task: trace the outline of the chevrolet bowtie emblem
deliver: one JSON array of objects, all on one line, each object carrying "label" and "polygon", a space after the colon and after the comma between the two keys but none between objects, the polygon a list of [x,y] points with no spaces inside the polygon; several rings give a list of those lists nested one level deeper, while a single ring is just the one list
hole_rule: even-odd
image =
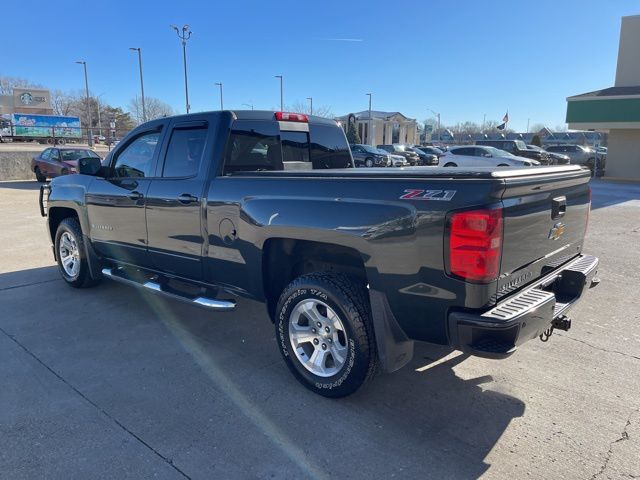
[{"label": "chevrolet bowtie emblem", "polygon": [[565,226],[563,223],[559,222],[554,225],[551,229],[548,236],[548,239],[553,240],[557,240],[563,235],[565,230]]}]

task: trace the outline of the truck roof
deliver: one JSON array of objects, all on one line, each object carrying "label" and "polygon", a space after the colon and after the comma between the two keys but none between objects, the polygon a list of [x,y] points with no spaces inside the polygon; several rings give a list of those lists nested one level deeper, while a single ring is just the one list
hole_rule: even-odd
[{"label": "truck roof", "polygon": [[[275,111],[267,110],[224,110],[220,111],[209,111],[178,115],[157,120],[176,119],[180,119],[187,120],[196,115],[217,115],[230,114],[234,119],[243,120],[254,120],[275,121]],[[337,126],[337,122],[333,119],[311,115],[307,115],[310,123]],[[154,120],[146,123],[154,122]]]}]

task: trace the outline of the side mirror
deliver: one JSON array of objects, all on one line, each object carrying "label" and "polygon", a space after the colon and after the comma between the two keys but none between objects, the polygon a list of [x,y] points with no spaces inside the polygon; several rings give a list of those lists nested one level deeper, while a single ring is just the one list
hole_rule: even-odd
[{"label": "side mirror", "polygon": [[95,176],[99,173],[102,166],[100,158],[94,157],[85,157],[78,160],[78,173],[81,174]]}]

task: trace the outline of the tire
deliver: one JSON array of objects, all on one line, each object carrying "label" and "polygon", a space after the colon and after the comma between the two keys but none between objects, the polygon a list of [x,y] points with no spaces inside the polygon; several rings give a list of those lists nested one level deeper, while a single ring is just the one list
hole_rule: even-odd
[{"label": "tire", "polygon": [[501,167],[507,167],[510,165],[506,164],[499,164],[496,166]]},{"label": "tire", "polygon": [[373,167],[373,160],[371,158],[367,158],[365,161],[365,166],[369,168]]},{"label": "tire", "polygon": [[[70,217],[62,220],[57,229],[55,237],[55,250],[58,267],[62,277],[69,286],[76,288],[83,288],[95,285],[100,281],[92,278],[90,274],[84,246],[82,233],[80,225],[76,218]],[[72,261],[65,266],[63,258],[68,258],[71,255]]]},{"label": "tire", "polygon": [[65,168],[60,171],[60,176],[68,175],[69,173],[68,169]]},{"label": "tire", "polygon": [[457,164],[452,162],[449,162],[445,164],[444,167],[457,167]]},{"label": "tire", "polygon": [[34,171],[36,178],[37,181],[41,183],[45,183],[46,181],[46,176],[42,174],[39,167],[35,167]]},{"label": "tire", "polygon": [[[377,356],[369,302],[366,287],[344,275],[319,272],[299,276],[287,286],[281,295],[276,308],[275,325],[277,342],[285,363],[297,380],[310,390],[325,397],[336,398],[352,394],[373,377],[376,370]],[[316,363],[312,362],[315,353]],[[293,339],[298,334],[298,340]]]}]

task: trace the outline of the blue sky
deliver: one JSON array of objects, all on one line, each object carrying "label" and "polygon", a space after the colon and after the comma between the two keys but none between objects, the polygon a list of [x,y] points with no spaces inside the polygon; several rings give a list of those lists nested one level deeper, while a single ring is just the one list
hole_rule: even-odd
[{"label": "blue sky", "polygon": [[190,24],[193,34],[188,44],[190,101],[193,111],[218,109],[219,97],[215,82],[224,82],[225,108],[242,108],[243,103],[255,103],[255,108],[272,109],[279,104],[279,81],[273,75],[284,74],[285,105],[313,96],[315,105],[328,105],[336,115],[367,109],[366,92],[373,92],[373,109],[397,111],[421,120],[432,116],[428,108],[441,112],[443,125],[467,120],[500,119],[508,108],[512,128],[525,130],[527,121],[555,126],[563,123],[567,96],[613,85],[621,16],[640,13],[637,0],[481,1],[233,1],[79,2],[63,1],[34,3],[27,14],[21,2],[7,2],[2,8],[4,18],[2,30],[4,45],[0,50],[0,75],[24,77],[53,89],[76,90],[84,87],[81,68],[74,60],[87,60],[91,91],[112,104],[124,106],[140,91],[136,56],[127,47],[142,47],[146,94],[164,100],[179,111],[185,111],[181,45],[169,24]]}]

